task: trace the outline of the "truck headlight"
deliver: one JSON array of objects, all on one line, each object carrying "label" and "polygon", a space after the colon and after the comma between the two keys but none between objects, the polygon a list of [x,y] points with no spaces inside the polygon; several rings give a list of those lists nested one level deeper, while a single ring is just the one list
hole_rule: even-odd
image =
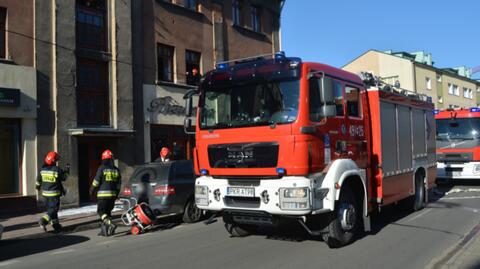
[{"label": "truck headlight", "polygon": [[308,189],[309,188],[286,188],[281,190],[282,193],[284,198],[303,198],[307,197]]},{"label": "truck headlight", "polygon": [[476,173],[480,173],[480,164],[475,164],[473,167],[473,173],[478,174]]},{"label": "truck headlight", "polygon": [[309,192],[309,188],[305,187],[300,188],[282,188],[279,190],[280,196],[280,208],[288,210],[302,210],[309,209],[310,205]]},{"label": "truck headlight", "polygon": [[202,186],[199,185],[195,186],[195,203],[200,206],[208,206],[209,202],[208,197],[208,187],[206,186]]}]

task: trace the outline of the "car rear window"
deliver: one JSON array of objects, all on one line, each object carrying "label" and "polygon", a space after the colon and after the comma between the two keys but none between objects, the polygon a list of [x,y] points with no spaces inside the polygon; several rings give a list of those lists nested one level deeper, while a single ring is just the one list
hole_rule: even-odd
[{"label": "car rear window", "polygon": [[130,180],[130,183],[138,183],[142,181],[142,178],[148,182],[155,182],[161,180],[167,180],[169,175],[170,166],[168,165],[159,165],[161,166],[149,167],[140,167],[136,169]]}]

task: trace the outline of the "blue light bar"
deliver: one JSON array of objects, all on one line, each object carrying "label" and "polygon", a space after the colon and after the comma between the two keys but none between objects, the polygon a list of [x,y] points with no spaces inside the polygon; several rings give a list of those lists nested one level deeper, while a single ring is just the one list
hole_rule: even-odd
[{"label": "blue light bar", "polygon": [[283,168],[276,168],[276,170],[277,174],[282,175],[286,174],[285,173],[285,169]]},{"label": "blue light bar", "polygon": [[203,175],[208,175],[208,170],[206,169],[200,169],[200,174]]},{"label": "blue light bar", "polygon": [[434,115],[435,115],[439,114],[439,110],[437,109],[435,110],[433,110]]},{"label": "blue light bar", "polygon": [[480,112],[480,108],[476,107],[472,107],[471,109],[470,107],[470,112]]},{"label": "blue light bar", "polygon": [[277,60],[284,60],[286,58],[285,53],[284,51],[278,51],[280,52],[276,52],[274,56],[274,59]]},{"label": "blue light bar", "polygon": [[228,63],[221,63],[217,64],[217,69],[227,69],[228,67]]}]

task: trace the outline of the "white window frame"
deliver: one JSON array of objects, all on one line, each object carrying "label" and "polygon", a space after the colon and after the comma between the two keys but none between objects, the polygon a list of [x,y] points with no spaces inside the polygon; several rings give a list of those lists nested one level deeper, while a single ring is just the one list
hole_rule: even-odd
[{"label": "white window frame", "polygon": [[425,77],[425,81],[426,87],[427,90],[431,90],[432,89],[432,85],[431,80],[429,77]]}]

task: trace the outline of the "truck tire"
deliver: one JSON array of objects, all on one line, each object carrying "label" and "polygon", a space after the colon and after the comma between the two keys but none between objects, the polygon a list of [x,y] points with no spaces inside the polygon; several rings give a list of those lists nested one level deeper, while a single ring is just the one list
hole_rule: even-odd
[{"label": "truck tire", "polygon": [[183,219],[182,217],[183,222],[188,223],[194,223],[200,221],[202,217],[202,210],[198,208],[195,204],[194,199],[190,199],[187,203],[184,210]]},{"label": "truck tire", "polygon": [[326,229],[326,231],[322,236],[322,238],[330,248],[338,248],[346,245],[352,242],[358,232],[361,222],[361,212],[358,206],[358,202],[352,190],[347,186],[342,188],[339,200],[336,206],[335,211]]},{"label": "truck tire", "polygon": [[232,237],[244,237],[250,235],[254,232],[256,228],[254,226],[248,225],[242,225],[234,223],[227,223],[226,221],[225,226],[225,227],[227,231],[231,236]]},{"label": "truck tire", "polygon": [[425,192],[424,179],[422,175],[418,174],[417,174],[415,182],[415,193],[413,199],[413,203],[412,207],[414,211],[422,210],[425,206]]}]

